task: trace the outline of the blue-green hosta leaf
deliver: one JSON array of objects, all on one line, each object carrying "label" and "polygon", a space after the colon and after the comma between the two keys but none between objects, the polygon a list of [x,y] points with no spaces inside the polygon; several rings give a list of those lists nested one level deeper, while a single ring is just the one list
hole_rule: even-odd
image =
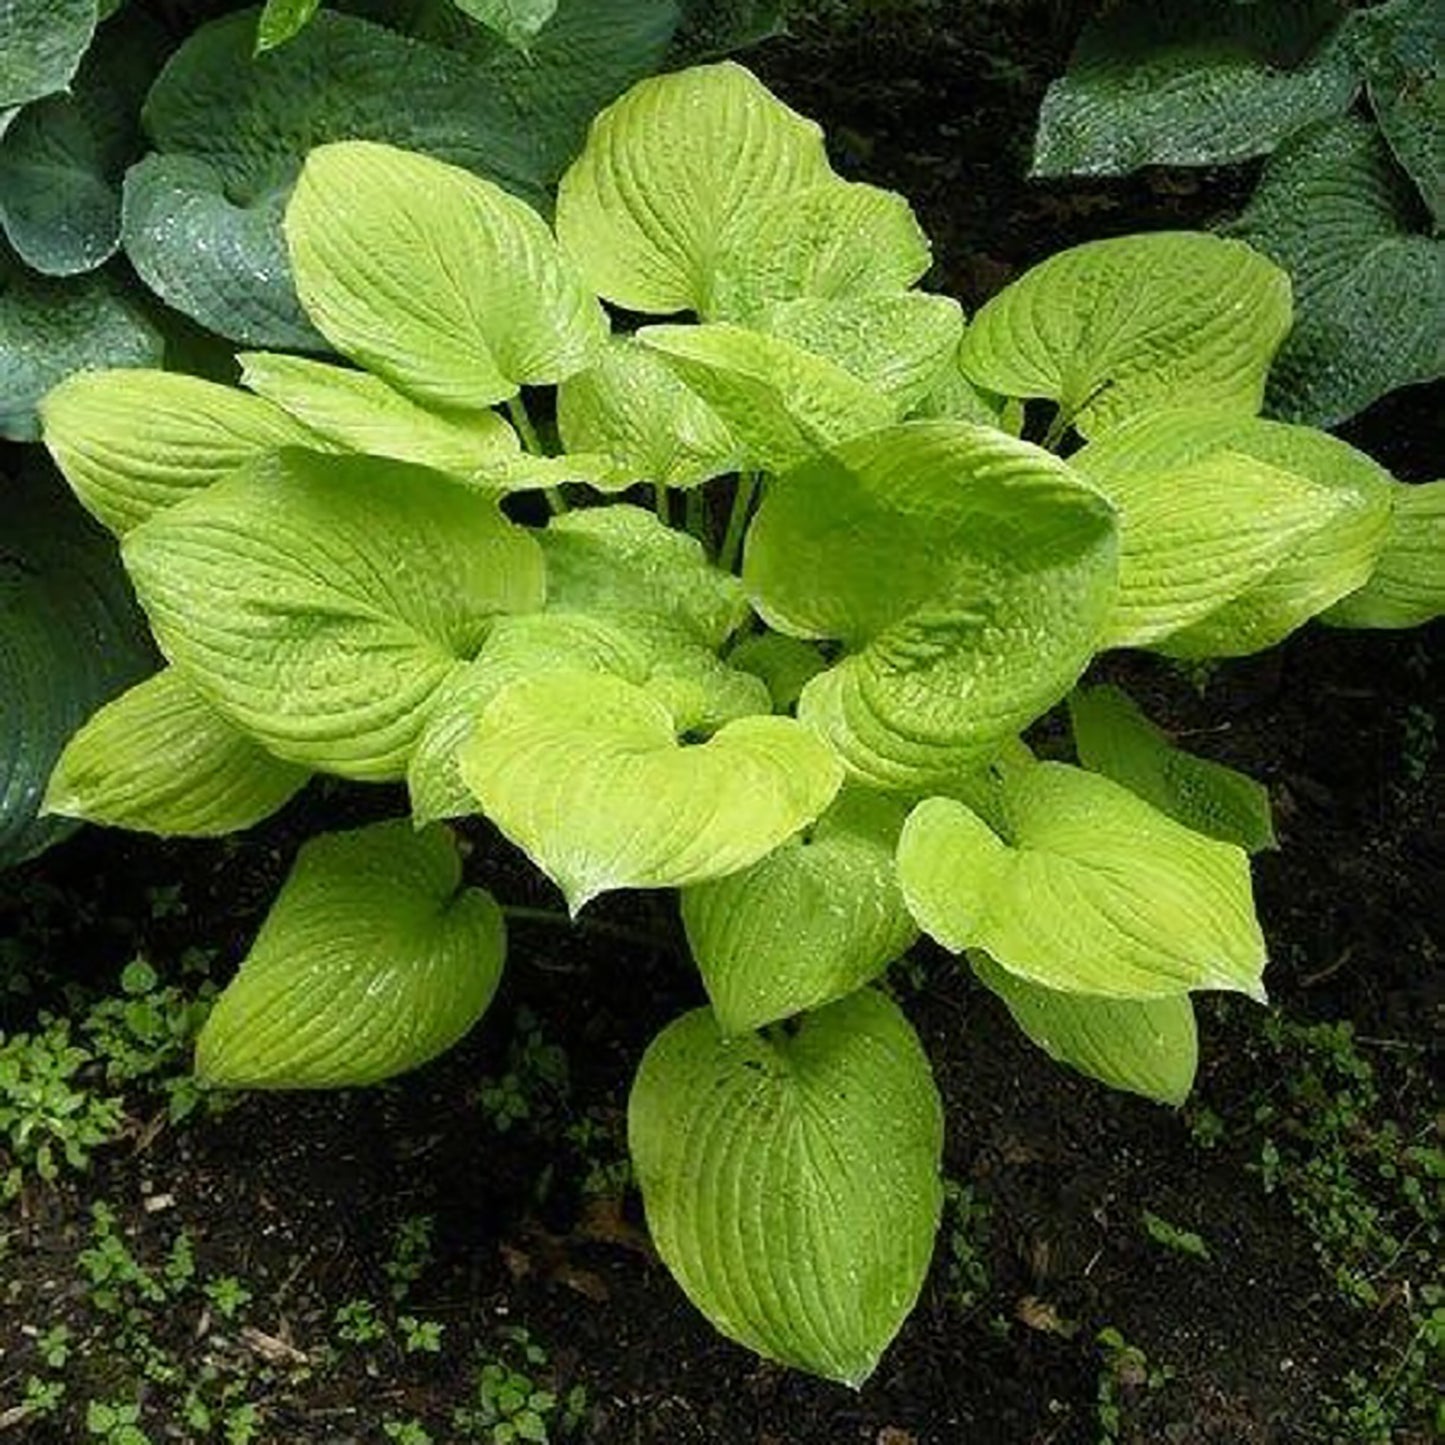
[{"label": "blue-green hosta leaf", "polygon": [[1195,834],[1108,778],[1060,764],[1042,763],[1004,775],[1007,842],[961,802],[935,797],[918,804],[906,823],[899,848],[898,869],[907,904],[924,930],[950,950],[982,949],[1007,970],[1045,988],[1116,998],[1157,998],[1206,988],[1238,990],[1261,998],[1265,946],[1254,914],[1247,857],[1240,848]]},{"label": "blue-green hosta leaf", "polygon": [[247,462],[285,446],[322,447],[321,439],[271,403],[228,386],[177,373],[140,368],[76,373],[47,394],[40,408],[45,444],[83,505],[118,536],[155,513],[209,486]]},{"label": "blue-green hosta leaf", "polygon": [[47,391],[73,373],[92,368],[152,366],[160,363],[164,347],[161,335],[121,283],[106,272],[58,280],[33,276],[11,262],[0,248],[0,437],[23,441],[37,440],[41,432],[36,409]]},{"label": "blue-green hosta leaf", "polygon": [[628,1104],[629,1145],[652,1237],[660,1255],[689,1298],[723,1334],[772,1359],[857,1387],[869,1376],[916,1301],[927,1270],[941,1208],[942,1110],[924,1052],[898,1006],[874,991],[862,991],[803,1019],[796,1033],[726,1040],[707,1009],[686,1014],[656,1038],[643,1058]]},{"label": "blue-green hosta leaf", "polygon": [[1291,326],[1290,279],[1266,257],[1240,243],[1198,232],[1160,232],[1085,243],[1047,258],[984,305],[965,334],[960,357],[966,374],[978,385],[1009,396],[1051,398],[1078,432],[1092,437],[1141,412],[1172,405],[1210,405],[1252,415],[1259,410],[1272,357]]},{"label": "blue-green hosta leaf", "polygon": [[28,105],[0,140],[0,224],[16,253],[32,268],[49,275],[70,275],[94,269],[117,250],[120,234],[120,179],[141,145],[138,121],[141,102],[167,48],[164,30],[140,10],[131,10],[105,25],[67,92]]},{"label": "blue-green hosta leaf", "polygon": [[698,540],[666,526],[653,513],[623,503],[604,508],[580,509],[554,517],[539,538],[546,559],[549,608],[629,619],[642,615],[673,622],[710,648],[720,647],[750,613],[742,582],[709,562]]},{"label": "blue-green hosta leaf", "polygon": [[127,586],[112,543],[67,494],[60,479],[38,468],[0,479],[5,521],[0,531],[0,868],[34,855],[68,831],[71,825],[54,818],[37,819],[37,812],[49,773],[69,737],[96,708],[150,671],[154,663],[144,623]]},{"label": "blue-green hosta leaf", "polygon": [[1172,1106],[1182,1105],[1192,1088],[1197,1066],[1198,1044],[1192,1001],[1187,994],[1148,999],[1105,998],[1044,988],[998,966],[982,952],[971,952],[968,957],[978,978],[1003,1001],[1020,1029],[1052,1058],[1106,1084]]},{"label": "blue-green hosta leaf", "polygon": [[802,833],[742,872],[682,889],[682,918],[720,1030],[734,1036],[846,996],[871,981],[914,942],[918,934],[898,883],[894,852],[908,809],[900,800],[866,790],[843,789],[829,809]]},{"label": "blue-green hosta leaf", "polygon": [[0,108],[18,107],[66,88],[78,69],[95,30],[98,17],[97,0],[7,0],[2,12],[4,45],[0,45]]},{"label": "blue-green hosta leaf", "polygon": [[677,18],[671,0],[565,0],[528,57],[497,44],[483,57],[465,54],[465,40],[479,29],[447,4],[457,32],[432,45],[349,15],[323,11],[291,42],[254,59],[255,11],[228,16],[198,29],[175,53],[150,95],[144,118],[158,153],[135,166],[127,180],[123,223],[127,253],[149,287],[209,329],[252,346],[307,350],[323,347],[295,300],[280,226],[287,195],[309,148],[329,141],[365,139],[407,146],[500,182],[539,201],[575,152],[589,117],[633,80],[657,68]]},{"label": "blue-green hosta leaf", "polygon": [[558,0],[453,0],[460,9],[503,37],[510,44],[524,51],[554,16],[558,7]]},{"label": "blue-green hosta leaf", "polygon": [[1391,518],[1385,544],[1366,583],[1325,612],[1320,620],[1339,627],[1400,628],[1422,625],[1445,613],[1445,481],[1411,485],[1396,483],[1391,490]]},{"label": "blue-green hosta leaf", "polygon": [[1349,39],[1338,25],[1342,12],[1337,0],[1273,0],[1245,5],[1234,0],[1173,0],[1164,7],[1147,0],[1123,0],[1084,28],[1064,76],[1051,84],[1041,107],[1033,164],[1033,175],[1121,175],[1148,164],[1183,166],[1227,164],[1270,152],[1282,139],[1309,122],[1344,113],[1360,85]]},{"label": "blue-green hosta leaf", "polygon": [[320,0],[265,0],[256,27],[255,51],[259,54],[284,44],[299,34],[314,18],[320,5]]},{"label": "blue-green hosta leaf", "polygon": [[395,820],[349,832],[324,835],[305,844],[237,976],[221,994],[197,1041],[195,1067],[201,1082],[217,1087],[267,1089],[328,1088],[370,1084],[417,1067],[454,1045],[482,1015],[497,988],[506,951],[502,912],[488,892],[465,886],[455,841],[443,827],[415,833],[407,821]]},{"label": "blue-green hosta leaf", "polygon": [[711,283],[710,317],[752,324],[773,304],[797,298],[837,300],[903,292],[923,276],[931,263],[931,248],[906,199],[894,193],[830,176],[821,183],[774,198],[769,205],[743,208],[723,230]]},{"label": "blue-green hosta leaf", "polygon": [[561,611],[546,611],[497,618],[478,657],[451,674],[434,695],[427,720],[408,765],[407,780],[414,820],[420,825],[476,812],[478,802],[457,769],[457,752],[476,727],[488,705],[504,687],[523,678],[554,671],[597,671],[642,684],[648,673],[644,648],[629,628],[601,617]]},{"label": "blue-green hosta leaf", "polygon": [[1112,779],[1190,829],[1218,840],[1234,843],[1251,853],[1276,846],[1268,791],[1259,782],[1225,765],[1195,756],[1173,746],[1163,732],[1152,724],[1128,696],[1114,687],[1100,686],[1076,690],[1068,700],[1075,748],[1082,766]]},{"label": "blue-green hosta leaf", "polygon": [[769,631],[743,638],[727,655],[730,666],[755,674],[766,684],[776,711],[787,712],[793,708],[807,682],[827,668],[827,661],[815,645],[796,638]]},{"label": "blue-green hosta leaf", "polygon": [[599,893],[622,887],[672,887],[727,875],[755,862],[822,814],[841,783],[841,767],[815,735],[790,718],[751,716],[727,724],[704,744],[679,745],[674,715],[644,689],[615,677],[570,671],[519,680],[498,693],[458,756],[460,773],[494,823],[561,887],[573,914]]},{"label": "blue-green hosta leaf", "polygon": [[584,149],[562,179],[557,200],[557,235],[596,292],[611,302],[643,313],[666,314],[687,310],[710,315],[716,263],[726,228],[744,226],[746,216],[831,177],[819,128],[778,101],[746,70],[729,61],[641,81],[594,120]]},{"label": "blue-green hosta leaf", "polygon": [[[1230,453],[1265,465],[1251,485],[1279,486],[1281,471],[1329,493],[1333,509],[1320,525],[1306,529],[1273,568],[1231,599],[1153,644],[1171,655],[1191,657],[1241,655],[1271,646],[1316,614],[1365,582],[1386,540],[1393,480],[1381,466],[1343,442],[1314,429],[1211,411],[1167,410],[1129,422],[1073,454],[1069,463],[1120,504],[1126,550],[1131,546],[1128,516],[1130,495],[1158,493],[1153,509],[1158,525],[1175,531],[1190,524],[1183,513],[1166,523],[1168,479],[1172,474],[1207,475],[1210,461]],[[1250,539],[1270,505],[1253,519],[1236,510],[1240,537],[1236,562],[1248,561]],[[1226,526],[1211,545],[1212,552],[1231,547]],[[1209,595],[1214,583],[1201,575],[1196,597]],[[1172,583],[1160,577],[1160,597],[1167,601]],[[1181,556],[1179,565],[1193,577],[1198,571]],[[1229,575],[1221,554],[1219,577]],[[1237,463],[1227,463],[1224,478]]]},{"label": "blue-green hosta leaf", "polygon": [[256,352],[239,354],[243,385],[291,415],[312,432],[343,448],[423,465],[464,478],[476,476],[521,454],[521,443],[510,425],[493,411],[444,413],[421,407],[370,373],[294,356]]},{"label": "blue-green hosta leaf", "polygon": [[1433,0],[1390,0],[1352,13],[1349,37],[1362,59],[1371,107],[1396,159],[1409,174],[1434,220],[1437,233],[1445,222],[1445,53],[1441,46],[1440,14]]},{"label": "blue-green hosta leaf", "polygon": [[761,329],[835,362],[898,404],[904,412],[923,402],[957,354],[964,329],[963,310],[950,298],[917,292],[857,296],[841,300],[802,298],[770,306],[757,323]]},{"label": "blue-green hosta leaf", "polygon": [[684,383],[716,413],[745,450],[748,466],[774,473],[786,471],[836,443],[887,425],[901,417],[901,405],[835,362],[784,339],[723,321],[701,325],[651,325],[638,331],[638,340],[662,355]]},{"label": "blue-green hosta leaf", "polygon": [[606,317],[535,211],[493,183],[429,157],[360,140],[330,144],[311,151],[286,210],[285,233],[299,296],[312,322],[339,350],[425,405],[454,410],[480,410],[515,395],[523,384],[555,383],[590,364],[608,331]]},{"label": "blue-green hosta leaf", "polygon": [[806,684],[799,714],[821,730],[857,777],[876,786],[917,790],[983,761],[1066,694],[1087,664],[1113,600],[1116,545],[1113,511],[1059,459],[993,429],[960,422],[915,422],[860,437],[781,479],[764,500],[748,537],[743,576],[757,607],[771,625],[794,636],[839,639],[847,650],[842,661]]},{"label": "blue-green hosta leaf", "polygon": [[588,369],[563,380],[557,392],[557,423],[566,450],[606,454],[616,471],[608,489],[620,489],[642,480],[673,487],[692,487],[717,476],[741,470],[744,453],[720,418],[683,382],[663,359],[628,335],[612,337]]},{"label": "blue-green hosta leaf", "polygon": [[1445,242],[1422,234],[1416,228],[1417,199],[1376,126],[1348,117],[1308,128],[1286,141],[1273,155],[1246,210],[1236,224],[1236,233],[1289,270],[1295,299],[1295,323],[1271,371],[1267,404],[1274,415],[1330,427],[1397,387],[1430,380],[1445,372],[1445,332],[1437,322],[1445,307]]},{"label": "blue-green hosta leaf", "polygon": [[401,778],[435,692],[461,661],[476,655],[496,614],[538,609],[545,593],[541,552],[529,534],[502,519],[495,505],[432,471],[389,460],[286,451],[252,464],[126,533],[123,556],[163,650],[208,702],[279,757],[360,780]]},{"label": "blue-green hosta leaf", "polygon": [[275,758],[217,713],[175,669],[169,667],[133,687],[95,713],[70,740],[52,773],[44,800],[45,812],[101,824],[163,835],[218,836],[245,829],[273,813],[298,792],[310,776],[306,769]]}]

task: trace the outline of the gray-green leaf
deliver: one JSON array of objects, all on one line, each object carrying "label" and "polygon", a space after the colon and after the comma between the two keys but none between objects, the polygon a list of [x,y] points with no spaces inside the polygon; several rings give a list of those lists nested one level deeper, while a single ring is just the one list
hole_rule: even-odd
[{"label": "gray-green leaf", "polygon": [[1445,242],[1420,234],[1414,225],[1419,203],[1378,129],[1364,120],[1348,117],[1308,128],[1287,140],[1274,154],[1235,232],[1289,270],[1295,298],[1295,324],[1271,370],[1267,407],[1277,416],[1322,426],[1335,425],[1397,387],[1430,380],[1445,372],[1445,330],[1438,322],[1445,309]]}]

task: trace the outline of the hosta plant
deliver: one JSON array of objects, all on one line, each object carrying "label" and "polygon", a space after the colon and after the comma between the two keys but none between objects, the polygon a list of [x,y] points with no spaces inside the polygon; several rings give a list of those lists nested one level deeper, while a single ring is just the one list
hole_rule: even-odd
[{"label": "hosta plant", "polygon": [[[1101,242],[1055,256],[966,320],[954,301],[917,289],[930,248],[902,198],[834,174],[819,132],[732,64],[643,81],[599,116],[557,193],[554,225],[497,186],[434,159],[363,140],[312,149],[284,216],[289,261],[307,318],[345,361],[260,352],[243,355],[245,390],[144,370],[77,375],[44,401],[45,440],[81,501],[112,531],[168,667],[97,713],[70,742],[48,786],[51,811],[159,833],[217,833],[252,825],[316,773],[407,783],[414,817],[311,841],[200,1039],[196,1068],[215,1087],[286,1088],[366,1083],[420,1063],[456,1041],[489,1003],[503,963],[505,911],[463,870],[452,829],[480,812],[552,879],[574,915],[608,890],[674,888],[708,1003],[665,1029],[642,1058],[629,1105],[632,1155],[658,1253],[716,1327],[764,1355],[856,1386],[867,1377],[920,1291],[939,1215],[942,1115],[927,1060],[884,975],[923,931],[960,956],[1047,1053],[1114,1086],[1178,1104],[1195,1072],[1194,991],[1262,993],[1265,946],[1253,909],[1247,851],[1272,842],[1266,797],[1249,779],[1183,754],[1119,691],[1078,684],[1098,653],[1133,646],[1188,659],[1254,652],[1328,609],[1396,626],[1440,610],[1439,503],[1326,434],[1257,417],[1271,358],[1291,322],[1284,273],[1239,241],[1169,233]],[[1036,756],[1024,734],[1067,701],[1077,755]]]}]

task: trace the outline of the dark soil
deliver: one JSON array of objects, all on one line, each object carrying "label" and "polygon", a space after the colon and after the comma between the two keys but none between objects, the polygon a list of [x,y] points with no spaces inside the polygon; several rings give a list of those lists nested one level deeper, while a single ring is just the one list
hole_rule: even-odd
[{"label": "dark soil", "polygon": [[[447,1058],[389,1087],[334,1096],[251,1097],[215,1121],[139,1132],[135,1147],[103,1156],[83,1186],[31,1191],[0,1268],[0,1405],[34,1362],[24,1326],[80,1317],[84,1302],[71,1260],[86,1225],[82,1199],[109,1198],[137,1232],[135,1251],[162,1250],[182,1222],[195,1236],[202,1270],[241,1277],[257,1294],[247,1317],[272,1346],[239,1343],[223,1325],[178,1309],[166,1339],[188,1359],[259,1350],[315,1357],[345,1300],[387,1297],[384,1266],[398,1222],[418,1214],[436,1217],[436,1254],[405,1308],[448,1325],[441,1357],[391,1355],[375,1374],[354,1354],[308,1382],[281,1370],[259,1395],[267,1443],[376,1442],[383,1415],[419,1417],[444,1442],[472,1345],[518,1323],[551,1349],[550,1373],[589,1390],[587,1438],[610,1445],[1037,1445],[1100,1440],[1101,1329],[1112,1326],[1172,1376],[1152,1389],[1141,1373],[1123,1377],[1121,1441],[1241,1444],[1331,1440],[1323,1403],[1380,1343],[1388,1317],[1344,1305],[1285,1199],[1260,1187],[1249,1101],[1277,1085],[1244,999],[1215,1000],[1201,1010],[1203,1064],[1196,1100],[1182,1115],[1106,1090],[1049,1063],[948,957],[924,947],[895,985],[932,1058],[948,1116],[947,1171],[987,1205],[985,1294],[961,1307],[945,1242],[917,1310],[869,1384],[857,1395],[765,1364],[715,1335],[648,1252],[634,1200],[584,1194],[586,1167],[620,1159],[626,1088],[647,1040],[702,996],[671,915],[653,899],[601,900],[588,914],[640,940],[517,922],[507,979],[483,1026]],[[1350,1020],[1377,1049],[1382,1077],[1436,1036],[1445,930],[1444,786],[1418,724],[1442,708],[1440,624],[1410,635],[1351,634],[1310,627],[1268,656],[1222,667],[1201,697],[1176,669],[1135,657],[1106,663],[1191,749],[1246,769],[1271,787],[1282,848],[1256,861],[1257,897],[1274,958],[1266,979],[1273,1000],[1295,1017]],[[1062,64],[1077,16],[1043,2],[927,10],[763,48],[755,64],[791,104],[823,121],[847,170],[909,194],[937,245],[936,284],[974,306],[1022,267],[1067,243],[1142,227],[1208,224],[1239,204],[1248,175],[1148,176],[1124,183],[1036,186],[1021,179],[1041,86]],[[141,947],[164,971],[191,945],[219,949],[223,970],[241,957],[298,844],[314,830],[402,811],[392,791],[312,789],[263,830],[221,845],[173,844],[89,831],[11,877],[13,899],[59,889],[52,965],[104,980]],[[480,1101],[481,1081],[499,1075],[522,1007],[568,1058],[568,1087],[538,1090],[532,1119],[500,1133]],[[1408,475],[1424,476],[1425,397],[1403,395],[1357,425],[1354,436]],[[478,829],[469,871],[508,902],[555,905],[502,843]],[[1162,1249],[1140,1227],[1144,1209],[1208,1239],[1210,1263]],[[1189,1127],[1208,1109],[1241,1126],[1205,1150]],[[154,917],[145,890],[179,885],[184,911]],[[1428,1112],[1418,1074],[1399,1074],[1400,1109]],[[39,1445],[81,1437],[31,1424],[21,1434]],[[595,1142],[566,1142],[566,1125],[591,1117]]]}]

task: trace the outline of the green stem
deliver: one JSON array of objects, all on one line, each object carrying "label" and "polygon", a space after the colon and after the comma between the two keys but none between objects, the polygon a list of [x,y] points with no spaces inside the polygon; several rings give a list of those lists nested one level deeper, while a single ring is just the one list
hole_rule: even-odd
[{"label": "green stem", "polygon": [[735,490],[730,514],[719,556],[719,567],[728,572],[735,570],[740,556],[750,510],[759,480],[756,472],[744,472],[739,475]]},{"label": "green stem", "polygon": [[1072,414],[1061,404],[1056,409],[1042,443],[1043,448],[1052,452],[1056,451],[1072,420]]},{"label": "green stem", "polygon": [[645,931],[590,918],[573,918],[564,911],[516,905],[504,905],[502,911],[506,918],[524,922],[543,923],[553,926],[566,927],[643,946],[661,952],[673,952],[673,942]]},{"label": "green stem", "polygon": [[706,551],[711,551],[707,531],[707,517],[704,494],[701,487],[693,487],[685,492],[685,526],[688,533],[701,543]]},{"label": "green stem", "polygon": [[[520,392],[506,402],[509,416],[522,441],[525,451],[538,457],[546,455]],[[566,512],[569,506],[558,487],[548,487],[543,490],[550,510],[554,515]]]},{"label": "green stem", "polygon": [[670,502],[668,490],[663,483],[654,483],[654,500],[656,515],[666,525],[670,525]]}]

